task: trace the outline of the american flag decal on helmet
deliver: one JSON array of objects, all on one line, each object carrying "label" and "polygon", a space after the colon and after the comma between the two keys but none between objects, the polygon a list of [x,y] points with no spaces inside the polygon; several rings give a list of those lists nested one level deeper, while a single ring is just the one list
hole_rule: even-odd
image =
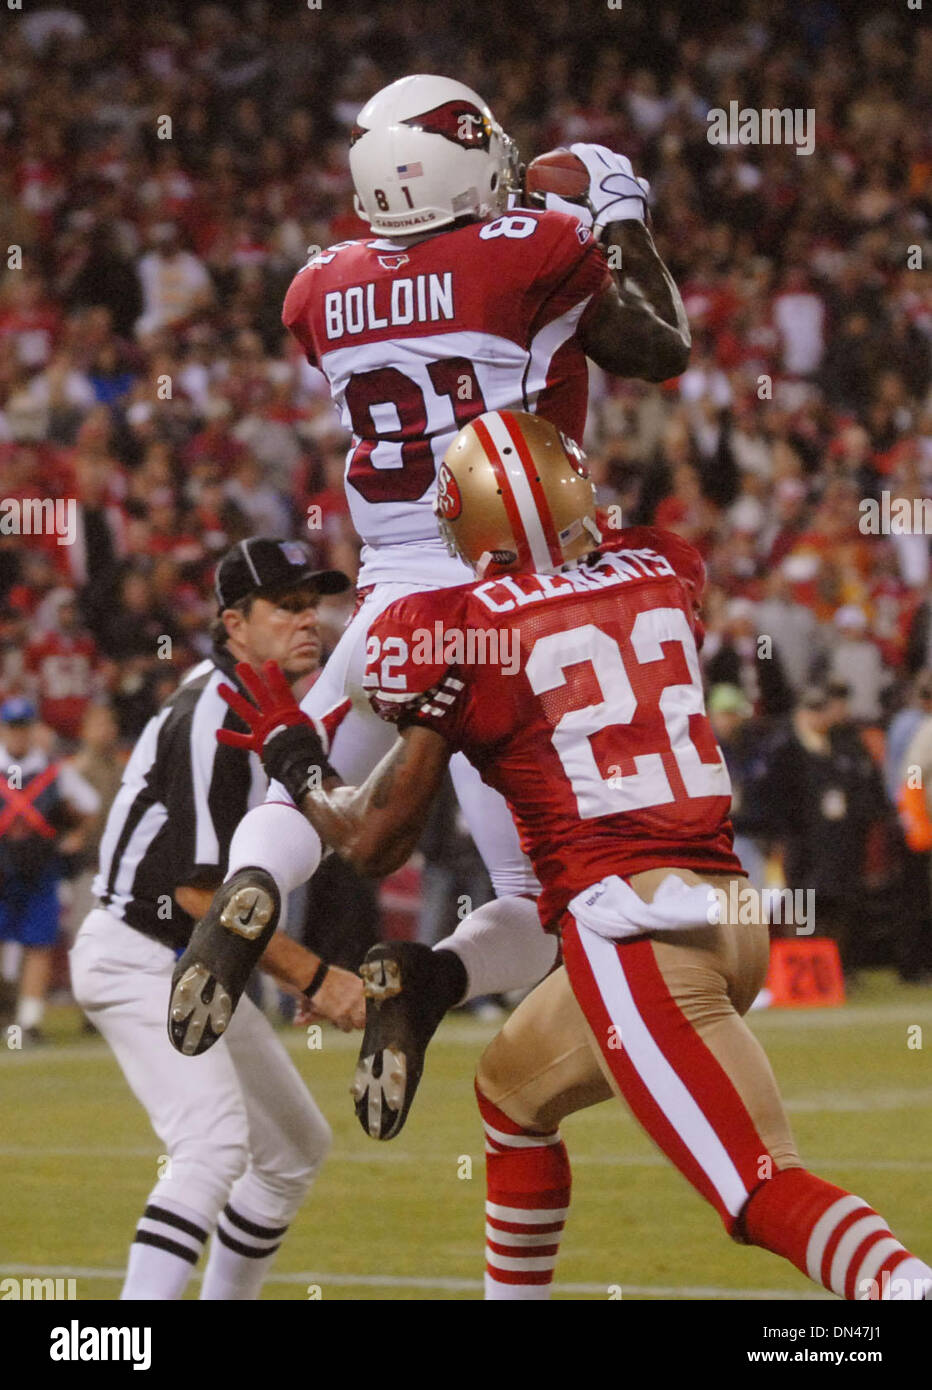
[{"label": "american flag decal on helmet", "polygon": [[421,176],[423,175],[423,165],[419,162],[396,166],[396,172],[401,177],[409,179]]}]

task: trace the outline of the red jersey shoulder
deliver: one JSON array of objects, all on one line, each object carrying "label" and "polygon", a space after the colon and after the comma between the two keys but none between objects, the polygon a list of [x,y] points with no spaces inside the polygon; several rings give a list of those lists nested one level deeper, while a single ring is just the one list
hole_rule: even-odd
[{"label": "red jersey shoulder", "polygon": [[367,637],[366,666],[362,684],[377,714],[390,721],[425,722],[434,726],[437,720],[447,720],[465,683],[457,669],[455,633],[465,631],[468,621],[469,600],[472,585],[414,593],[394,602],[373,621]]},{"label": "red jersey shoulder", "polygon": [[549,264],[556,276],[565,273],[580,261],[593,258],[607,265],[602,249],[582,221],[570,215],[559,212],[514,208],[505,214],[468,225],[460,230],[465,236],[477,240],[486,251],[491,243],[499,243],[502,250],[513,249],[517,258],[535,277]]},{"label": "red jersey shoulder", "polygon": [[456,233],[457,264],[466,270],[467,297],[481,307],[485,330],[515,339],[524,345],[553,320],[592,303],[612,280],[604,254],[588,228],[572,216],[554,211],[541,212],[517,208],[501,216],[479,223],[470,224]]},{"label": "red jersey shoulder", "polygon": [[365,252],[368,242],[361,240],[338,243],[314,254],[294,277],[285,296],[282,313],[282,323],[298,340],[313,360],[314,350],[310,332],[309,304],[312,297],[320,294],[330,279],[350,277],[359,270],[361,252]]},{"label": "red jersey shoulder", "polygon": [[612,281],[603,250],[584,223],[570,215],[555,211],[541,212],[515,208],[507,214],[480,225],[475,233],[486,254],[491,241],[497,243],[504,249],[510,246],[518,277],[524,279],[543,298],[566,289],[567,304],[596,293]]},{"label": "red jersey shoulder", "polygon": [[687,583],[692,591],[694,603],[699,603],[703,594],[706,578],[706,571],[704,561],[696,548],[675,533],[657,527],[647,526],[628,527],[616,532],[608,531],[603,525],[603,540],[599,549],[606,551],[649,549],[663,556],[672,566],[678,577]]},{"label": "red jersey shoulder", "polygon": [[316,256],[298,273],[286,296],[282,319],[313,362],[331,346],[442,332],[479,332],[506,337],[524,346],[554,319],[588,305],[611,280],[603,252],[584,225],[567,214],[516,209],[498,217],[444,229],[403,249],[376,239],[337,244]]}]

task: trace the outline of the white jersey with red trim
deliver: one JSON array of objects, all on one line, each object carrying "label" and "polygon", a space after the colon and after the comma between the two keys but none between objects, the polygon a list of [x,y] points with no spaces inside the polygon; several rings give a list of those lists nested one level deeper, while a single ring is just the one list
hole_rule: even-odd
[{"label": "white jersey with red trim", "polygon": [[352,522],[365,543],[360,584],[406,580],[452,586],[473,577],[470,571],[443,548],[433,511],[437,470],[458,429],[490,410],[515,409],[540,413],[575,440],[582,437],[587,407],[588,369],[577,334],[589,306],[612,280],[603,253],[587,229],[570,215],[520,210],[490,220],[471,222],[406,246],[380,239],[341,243],[313,258],[291,283],[282,318],[313,362],[326,374],[344,424],[353,434],[345,475]]}]

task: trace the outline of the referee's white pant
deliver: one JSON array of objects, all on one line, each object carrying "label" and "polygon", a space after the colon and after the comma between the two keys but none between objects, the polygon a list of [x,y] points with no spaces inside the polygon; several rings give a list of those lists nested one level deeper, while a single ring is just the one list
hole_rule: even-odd
[{"label": "referee's white pant", "polygon": [[246,995],[242,997],[224,1037],[200,1057],[184,1057],[173,1048],[166,1029],[170,981],[175,962],[173,951],[136,931],[100,907],[86,916],[70,954],[74,996],[114,1051],[129,1085],[147,1112],[168,1159],[148,1201],[167,1199],[199,1213],[211,1230],[229,1199],[271,1227],[288,1226],[331,1146],[331,1130],[270,1023]]}]

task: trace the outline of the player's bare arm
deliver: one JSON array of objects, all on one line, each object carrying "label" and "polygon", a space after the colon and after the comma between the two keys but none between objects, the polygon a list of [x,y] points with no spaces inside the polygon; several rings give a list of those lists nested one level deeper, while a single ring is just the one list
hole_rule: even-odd
[{"label": "player's bare arm", "polygon": [[355,870],[372,877],[383,877],[403,865],[413,851],[422,832],[427,811],[440,786],[449,758],[449,744],[433,730],[410,725],[361,787],[353,788],[328,782],[328,789],[307,793],[299,807],[324,841],[333,847]]},{"label": "player's bare arm", "polygon": [[[346,1032],[363,1026],[365,1010],[361,981],[356,973],[334,966],[329,966],[318,989],[311,995],[310,1006],[313,1016],[327,1019]],[[257,965],[268,974],[288,993],[304,997],[324,964],[319,956],[281,932],[277,932],[271,937]],[[197,920],[203,917],[211,906],[216,889],[179,884],[174,895],[179,907]]]},{"label": "player's bare arm", "polygon": [[691,340],[686,311],[674,281],[657,250],[647,223],[648,183],[636,175],[629,158],[600,145],[576,143],[567,150],[554,151],[533,161],[526,174],[526,190],[532,203],[577,215],[590,222],[593,235],[605,250],[614,282],[603,289],[578,329],[579,342],[588,356],[607,372],[658,382],[680,374],[688,364]]},{"label": "player's bare arm", "polygon": [[385,876],[405,862],[417,843],[427,810],[439,786],[450,756],[448,744],[439,733],[411,724],[359,788],[346,787],[327,760],[334,712],[312,721],[299,707],[278,664],[269,660],[259,673],[244,662],[236,666],[237,674],[251,696],[251,702],[226,685],[218,691],[249,729],[248,735],[221,731],[217,738],[254,752],[261,758],[269,778],[283,786],[323,840],[358,870],[372,877]]},{"label": "player's bare arm", "polygon": [[609,224],[601,238],[608,252],[617,247],[621,266],[615,273],[615,283],[604,290],[580,330],[580,341],[587,355],[607,372],[657,382],[679,375],[687,368],[692,340],[685,309],[675,282],[656,249],[650,230],[642,221],[628,220]]}]

